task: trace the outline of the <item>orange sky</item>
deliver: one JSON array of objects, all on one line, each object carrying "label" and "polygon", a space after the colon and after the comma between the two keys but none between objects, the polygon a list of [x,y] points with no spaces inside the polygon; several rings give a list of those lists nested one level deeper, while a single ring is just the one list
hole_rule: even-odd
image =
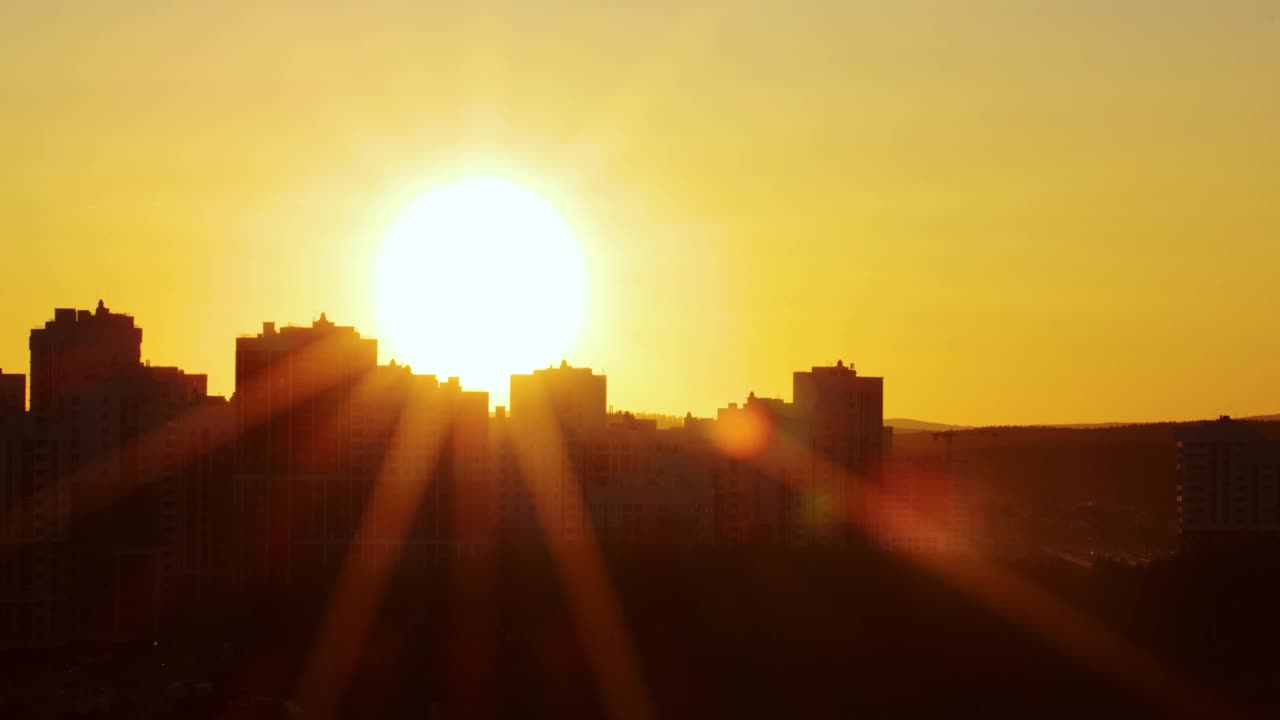
[{"label": "orange sky", "polygon": [[608,372],[611,402],[620,407],[703,415],[748,393],[790,396],[790,371],[842,358],[887,379],[886,414],[967,424],[1173,419],[1280,412],[1280,23],[1275,0],[974,2],[651,2],[535,2],[83,3],[84,7],[22,0],[0,5],[0,236],[5,239],[0,368],[26,371],[26,334],[61,306],[92,307],[98,299],[139,319],[147,359],[209,374],[213,392],[232,389],[233,337],[269,321],[306,323],[321,313],[377,336],[371,266],[380,242],[404,204],[434,185],[474,173],[499,174],[539,191],[565,215],[585,249],[590,287],[586,324],[569,360]]}]

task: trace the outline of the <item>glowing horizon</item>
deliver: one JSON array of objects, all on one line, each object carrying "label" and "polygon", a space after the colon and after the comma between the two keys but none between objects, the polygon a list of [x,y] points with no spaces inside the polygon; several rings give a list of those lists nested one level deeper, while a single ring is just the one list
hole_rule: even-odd
[{"label": "glowing horizon", "polygon": [[[138,318],[148,359],[209,376],[213,394],[233,391],[233,338],[267,321],[307,323],[321,313],[379,339],[385,363],[395,350],[379,316],[373,267],[396,218],[425,190],[467,176],[501,176],[534,191],[561,215],[579,243],[589,306],[565,359],[607,373],[613,405],[651,412],[705,415],[748,394],[788,397],[791,371],[842,359],[886,380],[886,415],[971,425],[1175,420],[1280,413],[1280,339],[1258,321],[1280,303],[1273,272],[1280,260],[1280,94],[1271,91],[1280,68],[1274,7],[1262,0],[1150,6],[1059,2],[1024,7],[920,1],[780,6],[749,0],[739,4],[658,2],[639,8],[519,2],[481,7],[391,1],[366,7],[168,6],[129,13],[85,6],[73,23],[43,3],[8,3],[0,11],[0,80],[9,112],[0,118],[0,146],[8,161],[0,216],[12,263],[0,319],[0,369],[27,372],[26,336],[59,306],[92,307],[99,299]],[[493,382],[453,370],[412,362],[416,372],[460,375],[465,386]]]}]

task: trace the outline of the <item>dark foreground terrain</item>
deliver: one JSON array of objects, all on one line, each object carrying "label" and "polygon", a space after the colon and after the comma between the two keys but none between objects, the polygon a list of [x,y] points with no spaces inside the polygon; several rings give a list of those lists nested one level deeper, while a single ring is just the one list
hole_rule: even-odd
[{"label": "dark foreground terrain", "polygon": [[[649,696],[662,717],[1140,716],[1169,715],[1181,709],[1117,672],[1079,661],[914,564],[866,550],[835,553],[766,551],[677,557],[609,557],[609,569]],[[597,716],[606,712],[605,700],[553,563],[528,555],[440,565],[393,581],[359,650],[337,710],[345,717]],[[53,652],[8,652],[0,669],[0,717],[322,717],[322,709],[302,706],[300,686],[322,617],[333,595],[329,581],[281,597],[192,597],[148,638],[128,645],[86,645]],[[1181,708],[1191,713],[1265,715],[1275,712],[1280,673],[1280,561],[1238,557],[1163,561],[1145,568],[1102,562],[1090,569],[1048,558],[1022,562],[1013,573],[1097,621],[1108,632],[1148,650],[1162,668],[1202,691],[1211,704]],[[341,689],[340,672],[328,684]]]}]

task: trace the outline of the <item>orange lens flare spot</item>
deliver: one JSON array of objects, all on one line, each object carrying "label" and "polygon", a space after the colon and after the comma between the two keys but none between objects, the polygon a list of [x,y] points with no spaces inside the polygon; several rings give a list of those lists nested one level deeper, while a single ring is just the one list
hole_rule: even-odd
[{"label": "orange lens flare spot", "polygon": [[767,410],[755,405],[749,405],[742,408],[736,408],[722,413],[710,432],[710,438],[715,447],[725,455],[735,459],[749,459],[759,456],[772,443],[776,429],[774,419]]}]

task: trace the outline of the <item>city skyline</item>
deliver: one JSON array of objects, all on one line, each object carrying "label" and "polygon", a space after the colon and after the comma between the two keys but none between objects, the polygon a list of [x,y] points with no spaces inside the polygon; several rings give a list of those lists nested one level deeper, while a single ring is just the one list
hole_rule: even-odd
[{"label": "city skyline", "polygon": [[[143,330],[130,314],[112,311],[101,299],[95,309],[56,308],[52,318],[30,332],[31,408],[21,406],[22,376],[0,372],[0,556],[6,601],[0,604],[0,646],[49,646],[80,636],[123,641],[161,620],[163,606],[181,589],[213,588],[252,593],[257,586],[283,590],[342,570],[331,610],[343,619],[336,633],[359,632],[368,612],[345,593],[380,592],[392,572],[502,551],[555,553],[569,584],[588,583],[594,609],[610,591],[596,552],[602,546],[663,554],[712,547],[840,545],[861,530],[884,545],[927,543],[931,551],[954,552],[970,537],[949,511],[921,520],[901,509],[887,455],[893,432],[883,426],[883,378],[863,376],[842,363],[793,372],[793,400],[757,398],[669,427],[609,408],[606,376],[567,363],[511,377],[512,404],[490,415],[487,393],[463,390],[457,379],[415,374],[405,365],[378,365],[376,340],[322,316],[307,328],[264,322],[260,332],[235,339],[236,391],[231,399],[207,395],[207,377],[142,361]],[[332,707],[332,668],[321,667],[324,680],[300,689],[305,704]],[[128,575],[151,577],[131,601],[122,601]],[[605,618],[598,631],[617,635],[619,620]],[[106,596],[114,606],[103,616],[92,608]],[[318,654],[347,653],[339,645]]]},{"label": "city skyline", "polygon": [[[127,312],[114,310],[100,297],[94,310],[58,307],[44,324],[30,328],[31,359],[21,371],[0,369],[0,374],[8,380],[24,379],[21,386],[12,383],[4,389],[7,404],[18,404],[33,412],[48,404],[52,379],[48,370],[37,366],[39,356],[34,350],[46,333],[67,332],[69,322],[73,337],[77,321],[104,319],[113,326],[101,335],[109,341],[103,347],[103,356],[96,362],[122,367],[136,366],[175,372],[197,383],[201,395],[228,400],[235,399],[235,392],[222,395],[208,388],[208,375],[189,368],[153,363],[145,354],[143,327],[137,323],[137,317]],[[289,336],[302,338],[310,331],[336,330],[348,336],[362,347],[363,364],[370,368],[399,369],[412,373],[413,377],[434,378],[470,394],[482,394],[488,399],[489,412],[510,410],[510,399],[495,403],[489,389],[466,386],[458,376],[446,376],[392,360],[383,362],[378,352],[379,338],[362,335],[357,327],[335,324],[324,311],[308,325],[263,321],[258,332],[241,333],[234,338],[237,366],[242,358],[242,347]],[[542,373],[556,369],[592,374],[597,369],[573,365],[563,357],[559,363],[512,374],[509,379],[512,387]],[[616,412],[661,415],[646,408],[619,408]],[[615,404],[605,401],[604,388],[600,386],[600,405],[615,414]],[[723,402],[706,415],[697,418],[713,417],[725,409]],[[237,387],[247,380],[241,367],[237,374]],[[749,390],[739,397],[756,397],[755,390]],[[832,367],[845,368],[844,360],[836,360]],[[124,337],[112,339],[112,335],[122,329]],[[606,373],[602,371],[596,378],[604,379]],[[737,401],[727,405],[736,409]],[[884,414],[877,409],[877,417]]]},{"label": "city skyline", "polygon": [[[610,716],[658,715],[646,678],[657,666],[639,661],[648,637],[631,634],[623,606],[637,591],[610,578],[618,566],[655,570],[689,561],[713,571],[755,557],[846,558],[856,563],[898,562],[1109,678],[1142,703],[1174,710],[1194,705],[1215,717],[1226,707],[1212,688],[1183,684],[1176,669],[1015,569],[1019,558],[1052,563],[1057,571],[1107,573],[1111,562],[1139,573],[1169,557],[1180,562],[1272,546],[1280,519],[1280,445],[1270,440],[1280,423],[1231,421],[1079,431],[1048,428],[994,428],[898,434],[884,422],[885,380],[839,361],[794,371],[790,396],[749,395],[706,418],[685,417],[674,426],[610,408],[607,376],[566,363],[511,376],[511,407],[490,415],[486,394],[395,364],[378,364],[376,340],[321,316],[306,327],[263,322],[260,332],[236,337],[236,391],[232,399],[207,395],[207,377],[143,361],[143,328],[101,301],[94,309],[59,308],[29,335],[32,407],[21,407],[22,376],[0,372],[0,648],[59,652],[84,645],[127,647],[194,622],[239,622],[216,606],[303,597],[307,612],[318,612],[295,670],[269,681],[301,706],[333,715],[361,685],[360,648],[372,648],[381,604],[407,590],[415,601],[438,573],[517,572],[545,561],[554,566],[602,703]],[[1031,494],[1027,468],[1057,496],[1010,502],[1010,475]],[[240,702],[231,688],[205,694],[212,703]]]},{"label": "city skyline", "polygon": [[[387,358],[381,350],[380,338],[364,335],[375,342],[377,362],[382,365],[396,364],[413,369],[413,373],[460,382],[464,390],[484,392],[489,399],[489,409],[491,413],[497,408],[509,406],[508,384],[495,390],[467,384],[465,377],[442,374],[423,367],[415,367],[408,363],[401,363],[394,357]],[[1241,415],[1224,412],[1216,412],[1200,417],[1156,418],[1135,421],[1117,420],[1090,422],[1032,422],[1026,423],[998,422],[987,425],[992,427],[1020,425],[1054,427],[1078,427],[1169,422],[1188,422],[1206,420],[1222,416],[1271,418],[1277,413],[1264,411],[1251,415]],[[695,417],[713,417],[724,408],[726,401],[722,398],[705,411],[699,412],[689,408],[672,410],[626,405],[611,401],[608,407],[640,414],[677,418],[689,414]],[[966,427],[985,427],[980,424],[970,424],[932,417],[909,417],[904,414],[896,414],[886,405],[884,416],[887,421],[904,422],[908,431],[932,426],[961,428]],[[308,324],[288,322],[263,321],[258,328],[311,328],[317,323],[332,323],[327,312],[321,311]],[[740,392],[728,397],[739,398],[749,395],[767,397],[783,397],[783,391],[761,392],[755,388],[774,386],[767,382],[748,382]],[[154,361],[146,352],[145,344],[139,361],[149,365],[173,367],[189,374],[207,378],[212,377],[198,368],[190,368],[175,364]],[[0,371],[8,367],[7,374],[30,375],[30,362],[20,364],[0,365]],[[207,385],[210,396],[222,396],[230,399],[234,393],[234,385],[226,393],[217,391],[220,385],[210,380]],[[556,362],[546,363],[547,369],[566,362],[575,367],[591,367],[569,362],[570,358],[562,357]],[[254,331],[244,331],[235,335],[233,340],[252,337]],[[535,366],[511,373],[511,377],[538,370]],[[26,400],[30,404],[32,389],[29,385],[26,389]],[[98,306],[102,308],[105,300],[99,297]],[[843,357],[828,362],[843,362]],[[351,325],[357,334],[361,328]],[[156,334],[152,333],[148,336],[154,340]],[[604,373],[605,368],[593,368]],[[63,312],[76,312],[64,308]],[[133,319],[137,316],[124,313]],[[234,358],[234,348],[229,354]]]}]

